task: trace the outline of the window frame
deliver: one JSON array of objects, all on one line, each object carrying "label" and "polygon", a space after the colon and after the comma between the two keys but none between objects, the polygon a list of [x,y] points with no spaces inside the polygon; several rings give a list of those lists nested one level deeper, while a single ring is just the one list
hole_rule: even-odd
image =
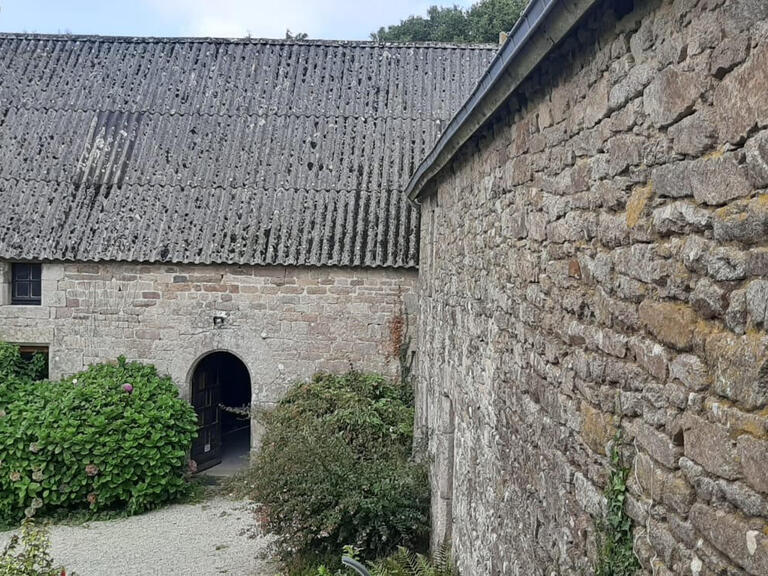
[{"label": "window frame", "polygon": [[[10,266],[10,304],[14,306],[42,306],[42,263],[26,262],[13,262]],[[21,285],[26,286],[26,295],[19,296],[17,287]],[[22,269],[25,273],[24,277],[19,278]],[[36,287],[38,296],[33,295]]]}]

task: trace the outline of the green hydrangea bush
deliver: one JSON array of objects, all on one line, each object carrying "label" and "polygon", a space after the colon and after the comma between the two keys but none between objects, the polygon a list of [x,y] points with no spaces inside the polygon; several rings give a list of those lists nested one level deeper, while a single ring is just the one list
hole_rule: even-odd
[{"label": "green hydrangea bush", "polygon": [[402,545],[424,550],[429,534],[429,489],[426,466],[411,461],[413,434],[413,393],[410,384],[390,380],[377,375],[351,372],[343,375],[318,374],[310,382],[297,384],[273,411],[262,416],[265,430],[262,446],[247,480],[253,499],[260,504],[264,528],[277,536],[279,548],[289,567],[316,558],[337,557],[343,545],[354,545],[366,561],[389,553]]},{"label": "green hydrangea bush", "polygon": [[62,381],[37,381],[30,377],[32,369],[20,361],[12,346],[0,344],[0,518],[7,522],[64,509],[89,508],[93,512],[120,509],[131,514],[141,512],[182,496],[187,490],[188,451],[196,430],[196,414],[190,405],[179,397],[179,391],[170,378],[159,376],[154,367],[119,359],[116,364],[97,365]]}]

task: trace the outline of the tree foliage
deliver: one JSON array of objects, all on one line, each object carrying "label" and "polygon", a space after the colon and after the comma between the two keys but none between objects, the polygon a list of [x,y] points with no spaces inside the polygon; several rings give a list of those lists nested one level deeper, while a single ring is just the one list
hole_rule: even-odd
[{"label": "tree foliage", "polygon": [[411,16],[398,24],[382,28],[370,35],[373,40],[384,42],[427,42],[425,41],[464,43],[497,43],[500,32],[510,32],[527,4],[527,0],[481,0],[466,10],[458,6],[445,7],[433,6],[428,9],[427,16]]},{"label": "tree foliage", "polygon": [[308,39],[308,34],[303,32],[297,33],[292,33],[290,29],[286,29],[285,38],[287,40],[304,40]]}]

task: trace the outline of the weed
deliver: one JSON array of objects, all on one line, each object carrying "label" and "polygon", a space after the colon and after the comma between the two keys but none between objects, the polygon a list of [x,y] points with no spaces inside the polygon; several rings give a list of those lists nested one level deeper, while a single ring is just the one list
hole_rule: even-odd
[{"label": "weed", "polygon": [[599,553],[594,576],[634,576],[640,568],[633,546],[632,520],[626,513],[624,508],[627,488],[627,480],[630,468],[623,464],[619,448],[621,437],[618,433],[615,438],[611,452],[611,472],[605,492],[607,503],[607,511],[605,516],[598,525],[599,537]]}]

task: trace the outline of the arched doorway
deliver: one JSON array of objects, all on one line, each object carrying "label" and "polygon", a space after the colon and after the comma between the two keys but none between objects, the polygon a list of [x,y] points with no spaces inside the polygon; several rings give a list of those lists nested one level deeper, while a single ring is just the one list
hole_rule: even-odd
[{"label": "arched doorway", "polygon": [[198,436],[192,446],[191,457],[196,463],[199,471],[221,464],[221,472],[233,472],[246,464],[250,449],[250,417],[222,408],[222,406],[229,408],[245,407],[251,404],[251,384],[248,369],[239,358],[229,352],[214,352],[201,359],[195,368],[191,378],[191,402],[198,415]]}]

